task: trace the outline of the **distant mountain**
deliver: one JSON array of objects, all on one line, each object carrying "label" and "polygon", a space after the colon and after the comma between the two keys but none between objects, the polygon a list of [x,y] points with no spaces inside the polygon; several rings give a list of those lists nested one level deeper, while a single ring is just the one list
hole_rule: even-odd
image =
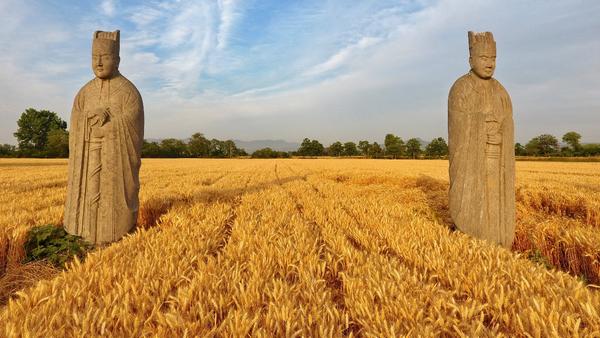
[{"label": "distant mountain", "polygon": [[250,154],[255,151],[259,149],[267,148],[268,147],[274,150],[279,151],[294,151],[298,149],[300,145],[299,143],[290,142],[282,140],[256,140],[248,141],[234,140],[237,147],[245,150]]}]

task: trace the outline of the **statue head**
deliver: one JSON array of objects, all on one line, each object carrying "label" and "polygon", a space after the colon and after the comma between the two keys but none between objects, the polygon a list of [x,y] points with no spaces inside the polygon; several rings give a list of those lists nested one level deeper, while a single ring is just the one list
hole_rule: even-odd
[{"label": "statue head", "polygon": [[496,64],[496,44],[491,32],[476,33],[469,30],[468,35],[470,56],[469,61],[472,72],[476,74],[480,78],[485,79],[489,79],[493,76]]},{"label": "statue head", "polygon": [[118,74],[118,68],[120,60],[119,54],[120,36],[120,31],[116,30],[115,32],[110,32],[96,31],[94,34],[92,48],[92,66],[95,76],[101,79],[109,79]]}]

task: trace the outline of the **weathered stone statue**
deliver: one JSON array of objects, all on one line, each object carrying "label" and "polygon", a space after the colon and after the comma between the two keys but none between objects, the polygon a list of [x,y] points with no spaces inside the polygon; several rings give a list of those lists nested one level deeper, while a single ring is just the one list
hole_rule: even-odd
[{"label": "weathered stone statue", "polygon": [[96,77],[85,85],[75,98],[70,119],[68,182],[64,227],[69,233],[81,236],[92,243],[104,243],[116,241],[135,227],[138,209],[139,174],[141,150],[144,128],[144,115],[142,99],[136,87],[118,72],[120,41],[120,31],[111,32],[96,31],[93,36],[92,53],[92,67]]},{"label": "weathered stone statue", "polygon": [[455,82],[450,91],[448,102],[449,159],[450,163],[449,173],[450,179],[449,204],[451,217],[458,229],[475,237],[486,239],[510,248],[514,237],[515,221],[515,190],[514,129],[511,100],[507,92],[499,82],[492,78],[495,69],[496,55],[496,45],[491,32],[480,33],[468,32],[471,71]]}]

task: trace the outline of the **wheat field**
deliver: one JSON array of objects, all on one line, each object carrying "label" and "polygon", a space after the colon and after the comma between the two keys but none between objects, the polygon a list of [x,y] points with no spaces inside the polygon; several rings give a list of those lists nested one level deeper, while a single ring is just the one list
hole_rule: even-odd
[{"label": "wheat field", "polygon": [[447,336],[600,337],[600,178],[600,163],[517,162],[517,235],[511,251],[454,231],[447,210],[448,162],[440,160],[364,160],[360,159],[212,160],[203,159],[143,160],[141,175],[139,230],[118,242],[91,252],[83,262],[76,261],[63,271],[22,264],[25,236],[32,225],[61,224],[66,186],[66,161],[58,160],[0,159],[0,287],[10,291],[10,299],[0,307],[0,336],[15,337],[109,336],[116,337],[284,336],[329,337]]}]

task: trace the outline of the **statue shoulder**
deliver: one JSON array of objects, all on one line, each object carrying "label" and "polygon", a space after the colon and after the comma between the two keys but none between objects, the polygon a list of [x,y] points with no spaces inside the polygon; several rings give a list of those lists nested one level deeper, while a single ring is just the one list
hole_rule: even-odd
[{"label": "statue shoulder", "polygon": [[473,87],[472,80],[470,75],[469,73],[462,76],[455,81],[451,88],[449,93],[449,97],[457,96],[470,91]]},{"label": "statue shoulder", "polygon": [[503,85],[497,80],[495,78],[491,80],[493,80],[494,86],[497,92],[498,92],[502,95],[506,96],[506,97],[510,98],[510,97],[507,91]]},{"label": "statue shoulder", "polygon": [[85,84],[85,85],[81,87],[77,94],[77,96],[81,96],[92,89],[95,84],[96,77]]},{"label": "statue shoulder", "polygon": [[138,98],[141,100],[141,96],[136,86],[128,79],[124,76],[123,75],[119,75],[119,79],[122,83],[122,88],[126,90],[125,91]]}]

